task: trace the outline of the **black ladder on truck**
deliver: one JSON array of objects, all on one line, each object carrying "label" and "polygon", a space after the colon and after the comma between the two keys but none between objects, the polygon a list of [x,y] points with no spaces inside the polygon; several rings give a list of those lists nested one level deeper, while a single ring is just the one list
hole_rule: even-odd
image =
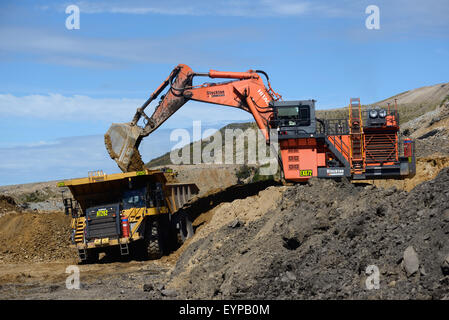
[{"label": "black ladder on truck", "polygon": [[360,98],[351,98],[349,106],[349,123],[351,143],[351,149],[350,147],[351,154],[350,158],[351,166],[351,172],[354,174],[362,174],[364,171],[364,163],[363,140],[363,127],[361,111],[361,107]]},{"label": "black ladder on truck", "polygon": [[128,243],[120,243],[119,248],[120,246],[120,253],[123,257],[123,255],[127,255],[129,254],[129,250]]}]

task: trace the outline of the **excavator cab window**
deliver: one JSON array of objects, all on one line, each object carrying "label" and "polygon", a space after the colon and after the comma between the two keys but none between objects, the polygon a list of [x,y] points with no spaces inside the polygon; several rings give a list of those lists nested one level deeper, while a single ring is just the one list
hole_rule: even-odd
[{"label": "excavator cab window", "polygon": [[269,104],[273,109],[273,120],[270,127],[278,129],[280,139],[287,139],[307,135],[316,134],[315,107],[315,100],[296,100],[294,101],[273,101]]},{"label": "excavator cab window", "polygon": [[297,105],[295,106],[281,106],[277,108],[277,119],[279,122],[279,126],[310,126],[311,122],[310,110],[310,106],[306,105]]}]

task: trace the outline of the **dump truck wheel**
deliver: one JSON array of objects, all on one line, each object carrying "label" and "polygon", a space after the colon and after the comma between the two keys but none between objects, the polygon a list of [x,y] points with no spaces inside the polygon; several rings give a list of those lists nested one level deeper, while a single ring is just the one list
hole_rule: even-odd
[{"label": "dump truck wheel", "polygon": [[180,227],[179,234],[181,242],[182,243],[183,243],[188,239],[192,237],[194,233],[192,222],[187,216],[186,216],[181,219],[180,220]]},{"label": "dump truck wheel", "polygon": [[165,255],[169,254],[171,251],[171,227],[170,229],[171,223],[169,215],[170,214],[162,214],[157,217],[158,223],[158,235],[159,247],[162,254]]},{"label": "dump truck wheel", "polygon": [[86,252],[87,257],[86,258],[86,259],[81,261],[82,264],[93,264],[98,262],[99,260],[99,252],[96,250],[92,249],[88,249]]},{"label": "dump truck wheel", "polygon": [[178,249],[183,243],[182,242],[181,236],[178,229],[177,230],[176,224],[172,223],[171,222],[170,229],[170,250],[174,251]]},{"label": "dump truck wheel", "polygon": [[157,219],[149,219],[145,227],[145,233],[143,243],[143,253],[145,258],[150,259],[159,259],[162,255],[162,249],[160,245],[161,241],[160,240],[159,228],[160,230],[159,224]]}]

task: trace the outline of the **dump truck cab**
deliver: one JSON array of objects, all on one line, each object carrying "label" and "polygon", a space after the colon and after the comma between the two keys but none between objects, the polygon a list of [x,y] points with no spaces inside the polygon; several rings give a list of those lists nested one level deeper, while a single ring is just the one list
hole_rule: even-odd
[{"label": "dump truck cab", "polygon": [[71,230],[72,247],[77,249],[81,261],[94,262],[98,260],[99,253],[127,255],[131,253],[140,258],[157,258],[164,254],[168,253],[175,248],[179,233],[183,233],[181,238],[187,238],[186,226],[189,222],[180,210],[185,203],[199,191],[195,184],[167,184],[167,177],[174,175],[168,170],[145,170],[141,171],[106,175],[101,171],[90,172],[87,178],[67,180],[59,183],[58,186],[69,188],[73,198],[67,198],[63,199],[66,214],[72,215]]}]

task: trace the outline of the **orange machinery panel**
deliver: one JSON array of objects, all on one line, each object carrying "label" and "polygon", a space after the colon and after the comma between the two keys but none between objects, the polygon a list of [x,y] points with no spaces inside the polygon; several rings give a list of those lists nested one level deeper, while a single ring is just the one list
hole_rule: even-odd
[{"label": "orange machinery panel", "polygon": [[305,181],[313,176],[317,176],[317,170],[318,166],[326,166],[325,152],[318,152],[316,139],[303,138],[305,139],[289,139],[280,141],[281,156],[283,164],[285,179],[295,181]]}]

